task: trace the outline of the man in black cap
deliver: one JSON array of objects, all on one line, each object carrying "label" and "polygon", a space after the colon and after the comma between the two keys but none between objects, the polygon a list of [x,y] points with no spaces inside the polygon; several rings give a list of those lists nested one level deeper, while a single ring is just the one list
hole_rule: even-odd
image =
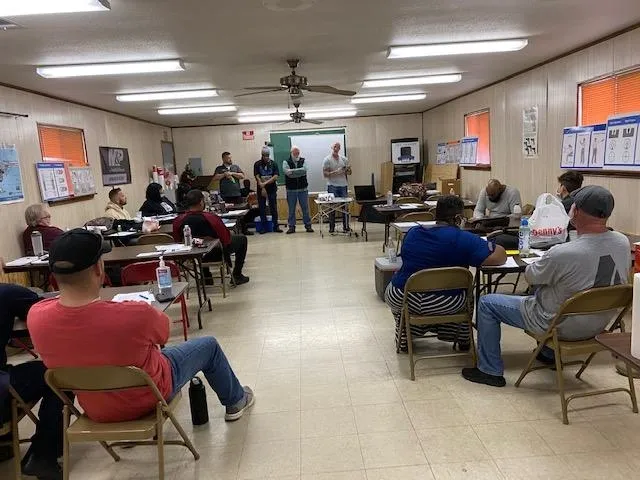
[{"label": "man in black cap", "polygon": [[[216,339],[212,337],[202,337],[160,349],[169,339],[171,320],[163,313],[145,302],[129,302],[119,303],[100,300],[100,293],[105,270],[102,255],[111,249],[103,242],[101,236],[82,229],[74,229],[63,234],[52,245],[49,252],[49,265],[60,288],[60,298],[43,300],[31,308],[27,321],[34,345],[48,368],[116,365],[135,366],[147,372],[165,399],[173,398],[197,373],[202,372],[226,409],[225,420],[232,421],[238,420],[253,403],[254,397],[251,389],[240,384]],[[100,422],[116,422],[134,420],[152,412],[158,402],[150,389],[133,389],[116,393],[79,393],[78,399],[85,412],[92,420]]]},{"label": "man in black cap", "polygon": [[[462,370],[463,377],[470,381],[499,387],[505,385],[500,347],[501,323],[541,334],[546,332],[552,320],[564,302],[575,294],[589,289],[627,283],[629,269],[631,265],[630,244],[626,236],[618,232],[608,230],[607,221],[614,208],[614,198],[606,188],[591,185],[575,190],[572,194],[574,202],[570,211],[570,218],[577,231],[578,238],[570,242],[554,246],[537,261],[526,268],[525,277],[528,283],[537,288],[533,296],[518,296],[495,294],[485,295],[479,301],[477,315],[478,341],[478,368],[466,368]],[[577,341],[591,338],[604,330],[611,319],[610,314],[592,314],[588,315],[575,315],[557,327],[560,340]],[[545,347],[537,358],[544,363],[553,363],[553,352]]]}]

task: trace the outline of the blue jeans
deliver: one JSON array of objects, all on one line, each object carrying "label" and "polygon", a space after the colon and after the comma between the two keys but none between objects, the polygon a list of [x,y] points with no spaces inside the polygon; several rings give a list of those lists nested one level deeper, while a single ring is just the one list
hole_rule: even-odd
[{"label": "blue jeans", "polygon": [[267,196],[266,198],[262,196],[259,189],[258,196],[257,194],[261,220],[266,227],[267,217],[266,210],[267,200],[268,202],[269,208],[273,223],[274,230],[277,230],[278,226],[277,198],[277,191],[267,192]]},{"label": "blue jeans", "polygon": [[[347,186],[340,186],[328,185],[327,189],[328,193],[333,193],[336,198],[347,198]],[[329,227],[330,231],[334,231],[335,227],[335,222],[336,212],[332,211],[329,215]],[[348,212],[344,211],[343,214],[343,227],[344,231],[347,231],[349,227],[348,220]]]},{"label": "blue jeans", "polygon": [[202,371],[210,386],[216,393],[222,405],[231,407],[244,398],[244,390],[233,371],[222,349],[214,337],[202,337],[162,349],[163,355],[169,359],[172,369],[172,391],[171,398],[177,394],[198,372]]},{"label": "blue jeans", "polygon": [[303,222],[306,227],[311,227],[311,221],[309,213],[308,190],[300,191],[295,191],[287,190],[288,214],[288,226],[294,228],[296,225],[296,203],[300,204],[303,216]]}]

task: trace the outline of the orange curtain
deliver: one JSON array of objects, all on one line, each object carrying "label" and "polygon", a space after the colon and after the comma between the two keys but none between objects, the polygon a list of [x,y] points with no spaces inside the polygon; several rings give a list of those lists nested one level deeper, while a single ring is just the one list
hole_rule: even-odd
[{"label": "orange curtain", "polygon": [[490,152],[490,116],[489,111],[484,111],[482,112],[474,113],[465,115],[465,135],[478,137],[478,164],[491,165]]},{"label": "orange curtain", "polygon": [[605,79],[581,85],[581,112],[580,125],[589,125],[606,123],[609,116],[640,112],[640,70],[628,73],[615,75]]},{"label": "orange curtain", "polygon": [[48,162],[63,161],[72,166],[84,167],[88,164],[87,160],[83,134],[83,130],[41,125],[38,125],[39,138],[43,161]]}]

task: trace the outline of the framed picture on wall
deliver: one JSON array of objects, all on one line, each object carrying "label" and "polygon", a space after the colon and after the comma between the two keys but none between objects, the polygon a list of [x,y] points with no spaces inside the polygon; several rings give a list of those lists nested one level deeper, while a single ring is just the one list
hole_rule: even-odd
[{"label": "framed picture on wall", "polygon": [[116,147],[99,147],[101,164],[102,178],[102,182],[104,186],[109,186],[127,184],[132,183],[128,149]]}]

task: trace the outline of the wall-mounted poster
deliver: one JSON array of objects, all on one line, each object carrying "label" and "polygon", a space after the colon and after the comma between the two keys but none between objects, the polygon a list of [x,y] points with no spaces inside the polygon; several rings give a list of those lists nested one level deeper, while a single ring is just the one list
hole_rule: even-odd
[{"label": "wall-mounted poster", "polygon": [[102,173],[102,182],[104,186],[128,184],[132,182],[131,177],[130,162],[127,148],[109,147],[99,147]]},{"label": "wall-mounted poster", "polygon": [[593,130],[591,136],[588,165],[589,168],[600,168],[604,167],[606,135],[606,124],[593,125]]},{"label": "wall-mounted poster", "polygon": [[69,167],[69,170],[73,187],[74,196],[81,196],[92,195],[96,193],[95,181],[91,167]]},{"label": "wall-mounted poster", "polygon": [[606,144],[606,150],[604,162],[605,166],[612,166],[629,167],[636,166],[640,161],[636,154],[638,131],[640,120],[640,116],[634,115],[609,119],[607,123]]},{"label": "wall-mounted poster", "polygon": [[561,168],[573,168],[575,163],[575,155],[577,132],[581,128],[577,127],[568,127],[563,130],[563,137],[561,157]]},{"label": "wall-mounted poster", "polygon": [[73,197],[72,187],[68,184],[66,166],[65,162],[45,162],[36,164],[37,174],[43,202],[62,200]]},{"label": "wall-mounted poster", "polygon": [[576,168],[583,169],[588,167],[588,157],[590,148],[591,140],[592,127],[584,127],[586,130],[577,133],[576,138],[575,161],[574,167]]},{"label": "wall-mounted poster", "polygon": [[15,203],[24,201],[24,196],[19,159],[17,150],[15,145],[0,145],[0,204],[4,204]]},{"label": "wall-mounted poster", "polygon": [[523,154],[525,158],[538,158],[538,106],[533,106],[528,108],[523,109]]},{"label": "wall-mounted poster", "polygon": [[391,159],[393,164],[416,164],[421,162],[420,147],[419,138],[405,138],[401,139],[391,139]]},{"label": "wall-mounted poster", "polygon": [[459,164],[462,154],[461,144],[460,139],[456,141],[451,141],[447,143],[448,152],[447,159],[447,163]]},{"label": "wall-mounted poster", "polygon": [[466,137],[461,140],[461,152],[460,165],[476,165],[477,161],[478,141],[479,141],[478,137]]},{"label": "wall-mounted poster", "polygon": [[445,143],[438,143],[437,145],[437,149],[436,164],[446,164],[447,162],[447,144]]}]

